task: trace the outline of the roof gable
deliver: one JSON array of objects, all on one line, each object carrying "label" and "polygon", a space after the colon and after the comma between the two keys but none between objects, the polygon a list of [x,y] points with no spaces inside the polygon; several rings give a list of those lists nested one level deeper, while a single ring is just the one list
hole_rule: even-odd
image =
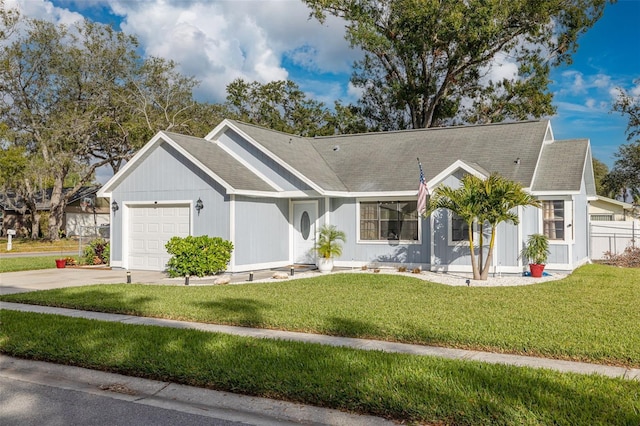
[{"label": "roof gable", "polygon": [[[579,192],[584,178],[588,186],[596,186],[590,184],[588,176],[585,179],[586,163],[590,158],[589,142],[586,138],[577,140],[568,140],[556,141],[544,144],[540,157],[540,161],[533,185],[531,187],[531,191]],[[588,195],[590,195],[591,189],[587,187]],[[593,181],[593,174],[591,173],[591,181]]]}]

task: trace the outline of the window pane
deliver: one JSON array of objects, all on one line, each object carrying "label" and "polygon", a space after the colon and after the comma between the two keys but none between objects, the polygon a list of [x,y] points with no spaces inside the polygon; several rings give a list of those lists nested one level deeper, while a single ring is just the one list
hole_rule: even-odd
[{"label": "window pane", "polygon": [[410,240],[414,241],[418,240],[418,224],[417,220],[415,221],[407,221],[403,222],[402,227],[400,233],[400,240]]},{"label": "window pane", "polygon": [[565,224],[564,201],[560,200],[554,200],[550,201],[543,201],[543,222],[544,234],[551,240],[563,240],[565,237]]},{"label": "window pane", "polygon": [[418,241],[418,224],[417,201],[386,201],[382,202],[360,202],[360,240],[376,240],[380,241],[399,240]]},{"label": "window pane", "polygon": [[362,220],[360,223],[360,240],[379,240],[378,229],[378,222],[369,220]]},{"label": "window pane", "polygon": [[381,221],[380,223],[381,235],[381,239],[392,240],[399,240],[399,229],[397,221]]},{"label": "window pane", "polygon": [[378,208],[378,203],[374,202],[366,202],[368,203],[362,202],[364,203],[360,203],[360,219],[365,219],[369,220],[378,218],[377,214]]},{"label": "window pane", "polygon": [[452,230],[451,235],[452,233],[452,241],[468,241],[468,236],[469,228],[467,223],[456,214],[454,212],[451,222]]},{"label": "window pane", "polygon": [[398,216],[398,212],[397,210],[398,206],[398,202],[380,202],[380,219],[397,220]]}]

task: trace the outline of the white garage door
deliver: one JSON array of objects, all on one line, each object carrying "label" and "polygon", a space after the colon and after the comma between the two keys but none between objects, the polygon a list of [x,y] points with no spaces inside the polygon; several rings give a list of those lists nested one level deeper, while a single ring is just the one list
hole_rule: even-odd
[{"label": "white garage door", "polygon": [[166,242],[174,236],[185,237],[189,235],[190,223],[190,214],[188,206],[156,206],[152,207],[130,207],[129,246],[129,269],[150,270],[162,271],[166,269],[166,264],[170,258],[165,249]]}]

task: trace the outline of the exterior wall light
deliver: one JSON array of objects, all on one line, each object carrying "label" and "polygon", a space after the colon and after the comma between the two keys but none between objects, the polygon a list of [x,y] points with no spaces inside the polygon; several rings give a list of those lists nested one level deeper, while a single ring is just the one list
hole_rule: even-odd
[{"label": "exterior wall light", "polygon": [[114,214],[119,210],[119,208],[118,203],[114,200],[111,204],[111,208]]},{"label": "exterior wall light", "polygon": [[195,208],[199,217],[200,212],[204,207],[202,200],[199,197],[197,201],[196,200]]}]

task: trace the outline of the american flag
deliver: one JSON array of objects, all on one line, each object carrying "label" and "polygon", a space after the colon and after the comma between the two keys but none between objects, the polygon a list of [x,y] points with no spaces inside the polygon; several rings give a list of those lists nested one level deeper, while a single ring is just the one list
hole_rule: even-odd
[{"label": "american flag", "polygon": [[420,160],[418,158],[418,162],[420,173],[420,177],[418,193],[418,199],[417,210],[419,215],[422,216],[425,214],[427,206],[427,198],[429,194],[428,188],[426,182]]}]

